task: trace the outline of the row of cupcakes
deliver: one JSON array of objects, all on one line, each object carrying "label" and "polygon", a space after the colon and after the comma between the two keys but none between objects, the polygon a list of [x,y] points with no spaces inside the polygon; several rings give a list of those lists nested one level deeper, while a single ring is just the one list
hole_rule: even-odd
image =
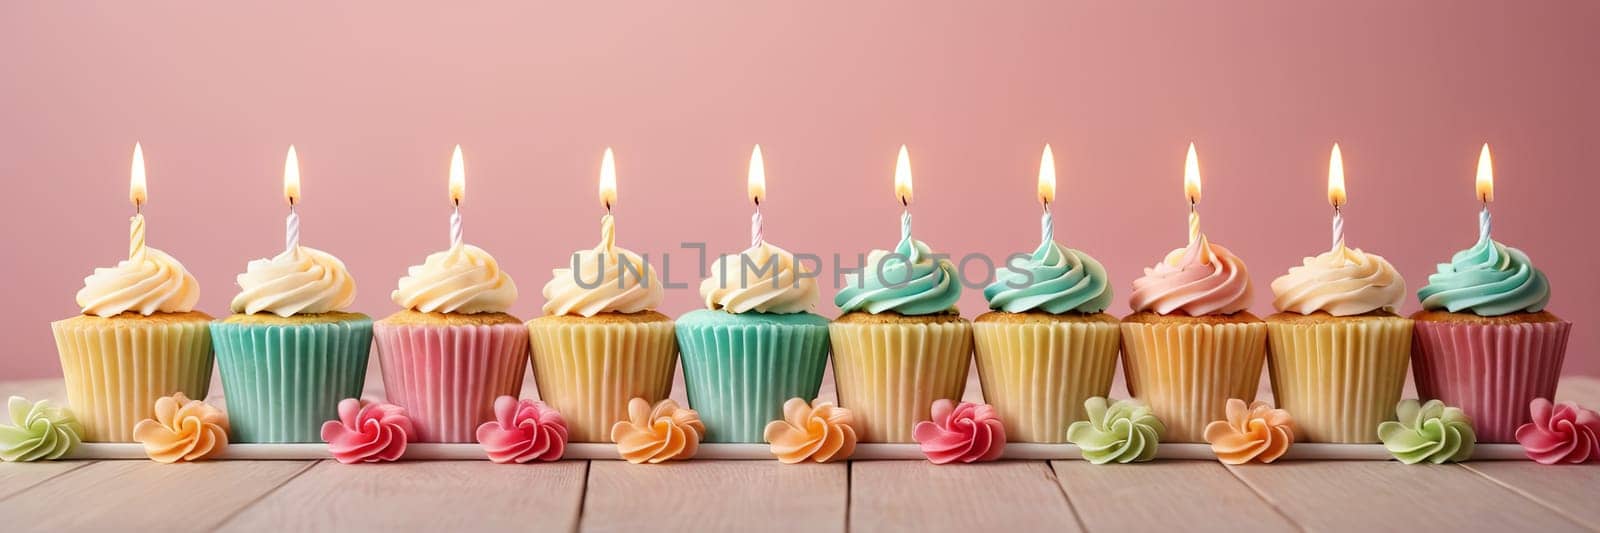
[{"label": "row of cupcakes", "polygon": [[[1387,261],[1336,241],[1333,250],[1310,259],[1273,284],[1280,313],[1263,321],[1247,312],[1252,287],[1242,261],[1198,230],[1198,173],[1191,146],[1190,240],[1134,282],[1133,314],[1119,321],[1103,312],[1113,297],[1103,268],[1089,256],[1053,241],[1047,192],[1041,244],[1019,270],[1003,268],[985,294],[994,311],[968,323],[953,308],[961,289],[953,265],[911,235],[909,162],[902,149],[896,191],[905,209],[898,246],[874,252],[834,299],[843,314],[833,322],[813,313],[819,291],[789,253],[762,239],[758,212],[750,249],[718,261],[700,288],[708,307],[674,320],[654,310],[662,297],[660,282],[643,258],[615,244],[614,171],[609,154],[603,167],[601,243],[577,254],[544,288],[545,316],[526,322],[505,313],[517,297],[516,285],[487,252],[463,241],[459,212],[452,214],[451,246],[411,268],[391,297],[403,310],[379,321],[348,311],[355,285],[337,257],[298,244],[298,219],[291,213],[285,252],[248,264],[229,318],[218,320],[194,311],[199,285],[173,257],[145,245],[143,215],[132,218],[129,259],[89,276],[77,298],[85,314],[53,323],[71,401],[91,440],[126,441],[155,398],[179,392],[204,398],[215,351],[239,442],[312,442],[341,399],[359,397],[370,346],[376,346],[388,400],[409,410],[421,441],[469,442],[499,396],[517,394],[530,360],[542,398],[567,417],[573,441],[605,441],[633,397],[655,402],[668,396],[680,349],[690,404],[705,417],[709,442],[755,442],[789,397],[815,398],[831,350],[841,406],[854,410],[864,442],[905,442],[936,400],[960,398],[975,350],[984,392],[1019,441],[1062,442],[1067,423],[1084,418],[1083,400],[1107,394],[1120,352],[1131,393],[1163,414],[1168,440],[1200,442],[1205,424],[1221,418],[1227,399],[1251,400],[1267,360],[1280,406],[1296,413],[1311,441],[1369,442],[1398,399],[1413,351],[1420,392],[1466,409],[1491,443],[1509,441],[1531,398],[1552,396],[1570,325],[1543,311],[1549,285],[1521,252],[1489,239],[1486,217],[1478,244],[1442,265],[1420,294],[1426,311],[1409,320],[1393,314],[1405,285]],[[458,206],[465,188],[458,150],[450,196]],[[775,265],[751,275],[745,264]]]}]

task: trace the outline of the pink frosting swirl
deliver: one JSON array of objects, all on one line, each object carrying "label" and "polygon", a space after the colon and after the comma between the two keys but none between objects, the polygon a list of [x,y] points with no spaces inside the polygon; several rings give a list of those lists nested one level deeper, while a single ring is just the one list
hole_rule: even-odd
[{"label": "pink frosting swirl", "polygon": [[1554,404],[1545,398],[1537,398],[1529,405],[1533,421],[1519,427],[1514,436],[1523,447],[1528,457],[1541,464],[1571,463],[1576,464],[1592,461],[1600,461],[1600,414],[1571,402],[1562,402]]},{"label": "pink frosting swirl", "polygon": [[947,399],[941,399],[932,404],[932,420],[920,422],[914,427],[913,436],[919,443],[924,453],[933,464],[945,464],[958,461],[965,463],[994,460],[1000,456],[1006,442],[1004,427],[995,409],[987,404],[963,402],[958,405]]},{"label": "pink frosting swirl", "polygon": [[1223,246],[1211,244],[1203,234],[1186,248],[1172,250],[1161,263],[1145,270],[1145,275],[1134,281],[1130,304],[1134,311],[1153,311],[1163,315],[1179,312],[1192,316],[1235,313],[1247,309],[1251,300],[1252,286],[1244,263]]},{"label": "pink frosting swirl", "polygon": [[568,441],[568,429],[562,415],[555,409],[542,402],[525,399],[519,401],[515,396],[499,396],[494,403],[495,420],[485,422],[477,428],[476,435],[491,461],[497,463],[526,463],[536,459],[542,461],[556,461],[563,455],[565,446]]},{"label": "pink frosting swirl", "polygon": [[344,464],[350,464],[366,462],[395,461],[404,454],[408,441],[417,433],[404,408],[392,404],[351,398],[342,400],[338,405],[339,420],[326,421],[321,430],[321,436],[335,459]]}]

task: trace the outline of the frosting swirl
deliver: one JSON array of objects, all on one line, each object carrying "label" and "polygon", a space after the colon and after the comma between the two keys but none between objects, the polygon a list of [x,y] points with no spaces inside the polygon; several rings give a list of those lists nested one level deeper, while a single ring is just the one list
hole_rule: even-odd
[{"label": "frosting swirl", "polygon": [[56,406],[47,399],[35,403],[18,396],[11,396],[8,401],[8,414],[11,425],[0,425],[0,461],[15,462],[27,462],[39,460],[55,460],[64,456],[80,443],[84,428],[68,409]]},{"label": "frosting swirl", "polygon": [[162,463],[173,463],[181,461],[193,461],[209,457],[221,452],[228,443],[229,422],[226,416],[221,410],[202,401],[189,399],[181,391],[171,396],[159,398],[155,404],[155,418],[142,420],[135,425],[132,438],[144,445],[147,454],[152,460]]},{"label": "frosting swirl", "polygon": [[1440,400],[1430,400],[1423,405],[1414,399],[1404,399],[1396,406],[1398,421],[1385,421],[1378,426],[1378,434],[1386,449],[1404,464],[1414,464],[1425,461],[1435,464],[1464,461],[1472,456],[1476,439],[1470,420],[1458,407],[1446,407]]},{"label": "frosting swirl", "polygon": [[547,299],[542,309],[546,315],[578,315],[589,317],[604,312],[633,313],[655,309],[663,298],[663,289],[654,269],[642,258],[633,252],[615,245],[614,221],[609,213],[602,218],[602,241],[596,248],[574,252],[571,263],[572,268],[558,268],[553,271],[553,279],[543,287],[543,296]]},{"label": "frosting swirl", "polygon": [[84,314],[109,317],[125,312],[134,312],[147,316],[157,312],[179,313],[192,311],[199,298],[199,286],[197,281],[177,260],[161,250],[142,246],[140,251],[112,267],[95,269],[93,274],[85,278],[83,288],[76,294],[76,301]]},{"label": "frosting swirl", "polygon": [[1110,306],[1113,296],[1104,267],[1089,255],[1074,249],[1061,247],[1052,240],[1041,244],[1026,261],[1017,266],[997,269],[995,282],[985,288],[984,295],[992,309],[1015,313],[1020,313],[1038,309],[1055,315],[1070,312],[1085,313],[1100,313]]},{"label": "frosting swirl", "polygon": [[1456,253],[1449,263],[1439,263],[1436,273],[1429,276],[1428,284],[1417,292],[1424,308],[1431,310],[1442,309],[1452,312],[1469,312],[1482,316],[1496,316],[1520,312],[1538,312],[1543,310],[1550,298],[1550,288],[1545,274],[1532,266],[1527,255],[1520,251],[1483,236],[1473,247]]},{"label": "frosting swirl", "polygon": [[932,420],[918,422],[914,427],[913,436],[918,442],[924,454],[933,464],[946,464],[954,462],[968,463],[998,459],[1003,452],[1006,441],[1005,430],[996,410],[988,404],[965,402],[958,404],[948,399],[939,399],[934,402],[931,409]]},{"label": "frosting swirl", "polygon": [[416,435],[413,423],[403,408],[392,404],[349,398],[339,401],[337,408],[339,419],[324,422],[321,431],[321,437],[328,445],[329,451],[338,462],[345,464],[397,461],[405,452],[408,441]]},{"label": "frosting swirl", "polygon": [[491,461],[497,463],[527,463],[536,459],[545,462],[558,460],[563,454],[568,440],[568,429],[563,418],[557,410],[542,402],[505,395],[497,398],[493,407],[496,419],[482,423],[476,430],[476,436]]},{"label": "frosting swirl", "polygon": [[634,397],[628,405],[629,419],[617,422],[613,426],[611,436],[622,458],[633,464],[648,463],[654,464],[670,460],[690,459],[696,452],[706,428],[695,410],[680,407],[675,401],[668,399],[662,400],[653,406],[642,398]]},{"label": "frosting swirl", "polygon": [[1275,295],[1274,306],[1280,311],[1309,314],[1321,311],[1336,316],[1357,315],[1379,310],[1394,312],[1405,296],[1405,282],[1391,264],[1381,256],[1346,247],[1341,243],[1337,248],[1314,257],[1305,258],[1302,265],[1290,268],[1288,273],[1272,281],[1271,288]]},{"label": "frosting swirl", "polygon": [[721,309],[734,313],[757,312],[787,314],[813,311],[820,296],[815,278],[816,272],[806,272],[801,269],[791,252],[764,242],[737,255],[720,257],[710,268],[710,276],[701,283],[699,290],[709,310]]},{"label": "frosting swirl", "polygon": [[845,275],[845,285],[836,295],[835,304],[845,313],[863,310],[870,313],[896,312],[905,315],[926,315],[951,311],[960,295],[961,286],[955,265],[947,258],[935,258],[929,245],[905,235],[893,251],[875,250],[870,252],[861,271]]},{"label": "frosting swirl", "polygon": [[853,414],[849,410],[825,401],[810,404],[797,396],[786,401],[783,407],[784,419],[771,421],[766,427],[763,435],[773,453],[782,464],[794,464],[809,461],[820,463],[847,459],[853,452],[858,439],[853,424]]},{"label": "frosting swirl", "polygon": [[236,313],[250,314],[268,312],[283,317],[301,313],[315,314],[342,310],[353,302],[356,289],[355,284],[342,261],[328,253],[308,247],[299,247],[292,251],[287,250],[272,258],[255,260],[248,263],[246,271],[235,278],[242,291],[232,301],[231,310]]},{"label": "frosting swirl", "polygon": [[1204,436],[1220,461],[1226,464],[1243,464],[1253,461],[1270,463],[1281,457],[1289,448],[1294,441],[1294,423],[1288,411],[1273,408],[1270,404],[1260,401],[1247,405],[1241,399],[1229,399],[1226,404],[1226,420],[1213,421],[1204,428]]},{"label": "frosting swirl", "polygon": [[1130,304],[1134,311],[1152,311],[1163,315],[1179,312],[1192,316],[1235,313],[1248,308],[1252,294],[1252,286],[1244,263],[1223,246],[1213,244],[1202,234],[1185,248],[1176,249],[1169,253],[1161,263],[1145,270],[1145,275],[1134,281]]},{"label": "frosting swirl", "polygon": [[1068,427],[1067,436],[1069,441],[1079,447],[1084,458],[1094,464],[1142,462],[1154,459],[1158,448],[1159,436],[1165,430],[1165,426],[1152,412],[1148,406],[1137,400],[1120,400],[1109,406],[1105,397],[1090,397],[1084,404],[1088,419],[1074,422]]},{"label": "frosting swirl", "polygon": [[473,245],[457,244],[448,250],[428,255],[423,264],[410,267],[407,276],[401,278],[391,298],[399,306],[421,312],[460,313],[506,312],[518,296],[516,285],[506,272],[502,271],[494,258],[485,251]]},{"label": "frosting swirl", "polygon": [[1545,398],[1536,398],[1530,405],[1531,422],[1522,425],[1515,432],[1516,440],[1522,445],[1527,456],[1538,463],[1549,465],[1560,463],[1578,464],[1600,460],[1600,414],[1571,402],[1552,403]]}]

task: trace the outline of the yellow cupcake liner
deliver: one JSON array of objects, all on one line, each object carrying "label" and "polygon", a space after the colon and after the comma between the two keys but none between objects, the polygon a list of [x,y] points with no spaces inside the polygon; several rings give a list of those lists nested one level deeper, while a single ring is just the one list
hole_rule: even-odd
[{"label": "yellow cupcake liner", "polygon": [[855,416],[855,426],[860,442],[911,442],[914,423],[931,419],[931,404],[938,399],[960,400],[964,391],[973,348],[972,324],[965,320],[935,323],[829,324],[834,374],[840,406],[850,409]]},{"label": "yellow cupcake liner", "polygon": [[1409,366],[1413,326],[1411,319],[1395,317],[1356,317],[1315,324],[1301,324],[1268,322],[1269,342],[1269,373],[1277,407],[1288,411],[1294,416],[1297,437],[1302,441],[1332,443],[1379,443],[1377,428],[1380,423],[1395,419],[1395,407],[1401,396]]},{"label": "yellow cupcake liner", "polygon": [[1166,427],[1161,442],[1204,442],[1203,429],[1209,422],[1225,419],[1225,403],[1232,397],[1251,403],[1256,396],[1266,352],[1266,323],[1248,322],[1216,324],[1171,322],[1155,323],[1125,323],[1121,324],[1124,370],[1130,394],[1149,405]]},{"label": "yellow cupcake liner", "polygon": [[678,354],[673,321],[590,324],[536,320],[528,321],[532,344],[532,366],[541,399],[561,413],[567,424],[571,442],[610,442],[611,425],[628,418],[627,405],[632,398],[639,397],[653,403],[669,397]]},{"label": "yellow cupcake liner", "polygon": [[1109,395],[1116,368],[1121,334],[1118,324],[1113,322],[1060,322],[1013,324],[978,322],[973,325],[977,365],[985,401],[996,408],[1005,427],[1008,440],[1015,442],[1066,443],[1066,428],[1072,422],[1086,418],[1083,405],[1086,398]]},{"label": "yellow cupcake liner", "polygon": [[121,318],[114,324],[76,318],[52,323],[71,408],[84,427],[84,440],[91,442],[133,442],[133,426],[141,420],[154,417],[154,405],[157,399],[180,392],[193,399],[203,399],[207,396],[213,368],[213,356],[208,317],[197,314],[194,320],[166,319],[145,323]]}]

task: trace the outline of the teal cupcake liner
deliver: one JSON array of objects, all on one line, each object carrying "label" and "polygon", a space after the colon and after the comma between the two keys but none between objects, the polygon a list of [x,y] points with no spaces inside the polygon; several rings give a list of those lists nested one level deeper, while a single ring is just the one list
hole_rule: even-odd
[{"label": "teal cupcake liner", "polygon": [[749,313],[733,314],[722,311],[696,310],[676,320],[676,334],[680,349],[689,403],[706,425],[705,442],[763,443],[764,428],[770,421],[780,419],[784,402],[794,396],[813,401],[819,390],[826,365],[829,346],[827,319],[810,313],[784,314]]},{"label": "teal cupcake liner", "polygon": [[333,322],[283,325],[237,324],[212,322],[211,330],[216,356],[222,376],[226,409],[231,427],[230,442],[267,443],[321,442],[320,429],[324,421],[337,419],[337,404],[341,399],[361,397],[373,334],[372,320],[363,318]]}]

